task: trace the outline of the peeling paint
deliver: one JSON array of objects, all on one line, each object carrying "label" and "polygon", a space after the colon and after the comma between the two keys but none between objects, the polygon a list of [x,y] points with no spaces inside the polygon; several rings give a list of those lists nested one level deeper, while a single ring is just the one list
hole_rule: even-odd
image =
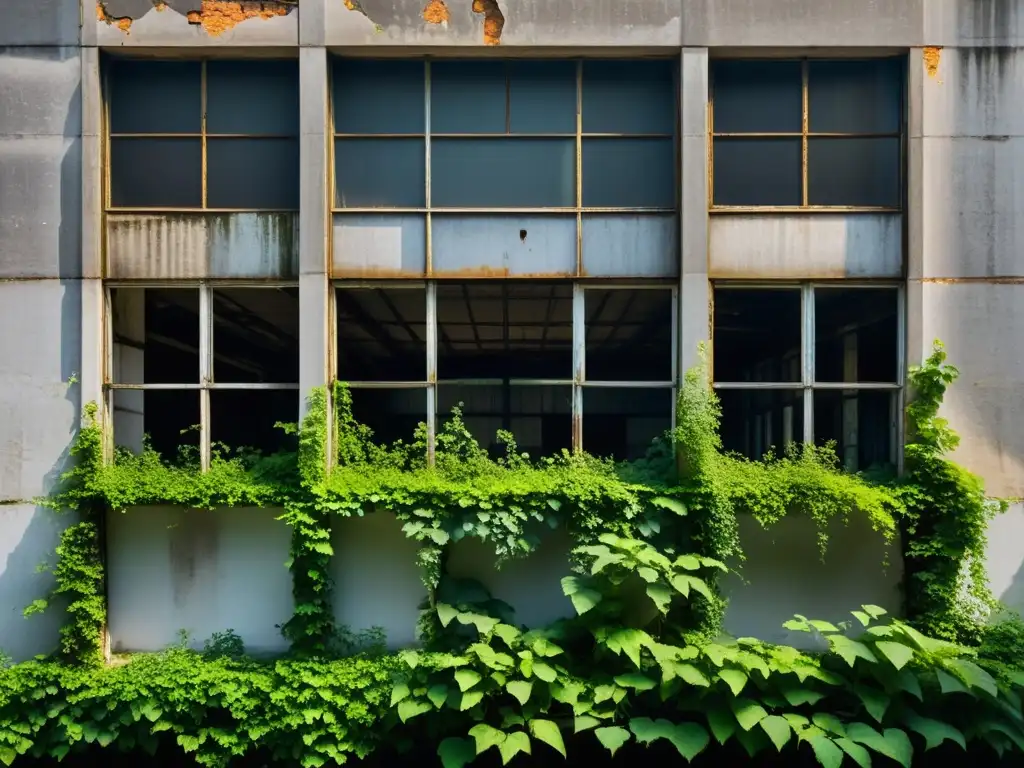
[{"label": "peeling paint", "polygon": [[941,55],[941,47],[935,46],[931,46],[923,48],[923,60],[927,75],[932,78],[937,77]]},{"label": "peeling paint", "polygon": [[276,0],[242,0],[238,1],[224,0],[202,0],[201,10],[188,12],[187,17],[189,23],[199,25],[212,37],[218,36],[249,19],[258,18],[265,20],[289,14],[290,5]]},{"label": "peeling paint", "polygon": [[450,12],[444,0],[429,0],[423,11],[423,18],[427,23],[447,25],[450,19]]},{"label": "peeling paint", "polygon": [[473,0],[472,8],[473,12],[484,16],[484,45],[500,45],[502,32],[505,23],[505,19],[498,5],[497,0]]}]

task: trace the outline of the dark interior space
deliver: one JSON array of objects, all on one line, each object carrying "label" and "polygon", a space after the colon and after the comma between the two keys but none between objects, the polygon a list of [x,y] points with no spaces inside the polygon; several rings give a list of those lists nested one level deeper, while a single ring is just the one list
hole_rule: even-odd
[{"label": "dark interior space", "polygon": [[583,395],[583,448],[592,455],[626,461],[643,458],[654,440],[670,429],[673,405],[672,389],[604,388],[585,388]]},{"label": "dark interior space", "polygon": [[273,288],[222,288],[213,290],[213,372],[215,383],[276,383],[299,384],[299,296],[297,287]]},{"label": "dark interior space", "polygon": [[632,381],[669,382],[673,381],[672,362],[672,294],[670,290],[646,289],[587,289],[585,293],[586,317],[586,380],[591,381]]},{"label": "dark interior space", "polygon": [[722,444],[725,451],[737,453],[754,460],[759,460],[770,451],[777,455],[782,455],[789,445],[803,443],[803,392],[799,390],[730,390],[717,391],[722,410],[721,429]]},{"label": "dark interior space", "polygon": [[143,392],[143,404],[144,408],[143,429],[149,440],[151,447],[168,462],[177,463],[180,459],[198,465],[200,437],[200,390],[148,390]]},{"label": "dark interior space", "polygon": [[854,381],[876,383],[898,383],[898,294],[896,288],[865,289],[815,288],[815,380],[822,382]]},{"label": "dark interior space", "polygon": [[713,355],[713,377],[716,382],[799,382],[801,378],[801,295],[798,289],[755,289],[718,287],[714,290]]},{"label": "dark interior space", "polygon": [[862,471],[891,468],[895,462],[893,439],[893,401],[896,393],[889,391],[862,390],[817,390],[814,395],[814,418],[815,440],[820,446],[834,441],[836,451],[843,466],[852,471]]},{"label": "dark interior space", "polygon": [[379,444],[391,444],[400,440],[406,443],[412,442],[417,426],[426,421],[428,388],[405,389],[352,388],[350,392],[352,400],[352,412],[355,419],[372,430],[374,441]]},{"label": "dark interior space", "polygon": [[294,423],[298,419],[299,399],[297,390],[214,390],[210,392],[210,423],[211,441],[215,450],[224,445],[230,449],[252,448],[265,455],[279,451],[297,449],[297,441],[295,435],[289,435],[274,425],[279,422]]},{"label": "dark interior space", "polygon": [[423,286],[412,288],[340,288],[336,290],[337,338],[337,376],[340,381],[426,381],[426,293]]}]

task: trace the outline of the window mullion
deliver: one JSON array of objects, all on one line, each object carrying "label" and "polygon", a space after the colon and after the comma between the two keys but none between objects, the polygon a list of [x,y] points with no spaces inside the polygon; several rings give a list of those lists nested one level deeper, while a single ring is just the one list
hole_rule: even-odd
[{"label": "window mullion", "polygon": [[802,98],[801,145],[802,203],[805,207],[809,205],[808,174],[808,163],[809,143],[808,139],[809,127],[809,61],[805,58],[802,62],[802,84],[801,88]]},{"label": "window mullion", "polygon": [[572,446],[574,451],[581,451],[583,447],[582,421],[583,413],[583,385],[585,381],[585,340],[586,326],[585,303],[585,292],[583,286],[574,282],[572,311],[573,325],[573,382],[572,405]]},{"label": "window mullion", "polygon": [[426,332],[427,378],[428,386],[426,391],[427,463],[432,466],[435,460],[436,415],[437,401],[437,299],[436,282],[431,281],[426,284]]},{"label": "window mullion", "polygon": [[200,90],[201,112],[201,134],[202,190],[201,207],[205,210],[207,207],[207,193],[208,189],[207,166],[207,60],[203,59],[201,63],[201,86]]},{"label": "window mullion", "polygon": [[803,407],[804,411],[803,426],[803,443],[808,444],[814,444],[814,432],[813,415],[814,411],[813,396],[813,384],[815,372],[814,319],[814,288],[809,284],[804,284],[801,289],[801,305],[802,327],[801,331],[802,369],[802,383],[804,388]]},{"label": "window mullion", "polygon": [[200,457],[202,471],[209,470],[211,458],[211,424],[209,386],[213,379],[212,372],[213,311],[212,302],[212,287],[204,281],[200,284],[199,307],[200,330],[199,347],[200,416]]}]

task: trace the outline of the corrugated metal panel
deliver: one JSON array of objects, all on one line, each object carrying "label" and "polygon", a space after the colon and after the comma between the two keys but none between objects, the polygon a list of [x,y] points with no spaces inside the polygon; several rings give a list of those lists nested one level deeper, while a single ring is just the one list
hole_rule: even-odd
[{"label": "corrugated metal panel", "polygon": [[676,216],[659,214],[636,215],[609,214],[605,215],[584,215],[583,220],[583,273],[589,277],[676,277],[679,273],[679,224]]},{"label": "corrugated metal panel", "polygon": [[444,216],[435,214],[432,219],[433,274],[445,277],[498,277],[509,276],[526,277],[571,276],[576,273],[576,216],[538,215],[456,215]]},{"label": "corrugated metal panel", "polygon": [[897,213],[838,213],[834,214],[720,215],[711,217],[709,275],[720,278],[894,278],[902,275],[902,215]]},{"label": "corrugated metal panel", "polygon": [[333,261],[334,277],[392,277],[424,275],[426,267],[425,216],[417,214],[335,214],[334,219]]},{"label": "corrugated metal panel", "polygon": [[114,279],[293,278],[298,274],[298,234],[296,213],[237,213],[113,214],[107,216],[107,276]]}]

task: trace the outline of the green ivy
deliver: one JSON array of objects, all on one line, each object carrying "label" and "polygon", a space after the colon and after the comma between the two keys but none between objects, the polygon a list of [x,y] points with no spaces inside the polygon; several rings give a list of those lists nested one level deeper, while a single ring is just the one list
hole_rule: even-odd
[{"label": "green ivy", "polygon": [[923,365],[910,369],[909,380],[916,396],[906,410],[910,435],[905,450],[906,474],[901,488],[905,502],[904,547],[906,611],[921,630],[951,640],[977,644],[984,620],[994,604],[985,569],[986,529],[993,516],[1006,510],[1006,502],[986,498],[982,479],[948,458],[959,442],[959,436],[938,413],[945,393],[959,375],[959,371],[947,362],[943,345],[936,340],[933,351]]},{"label": "green ivy", "polygon": [[[91,743],[152,750],[168,739],[212,766],[261,747],[274,757],[314,766],[367,754],[379,745],[433,739],[445,768],[458,768],[493,747],[505,762],[541,742],[564,754],[570,735],[590,733],[613,754],[626,745],[665,742],[689,759],[716,742],[740,744],[751,756],[765,749],[805,749],[824,766],[869,765],[871,750],[908,766],[912,752],[946,741],[1024,753],[1019,678],[1005,630],[989,630],[975,665],[972,651],[945,641],[977,641],[990,600],[983,569],[984,526],[999,506],[986,500],[980,480],[946,458],[957,438],[937,413],[943,394],[956,375],[938,344],[932,358],[910,374],[917,395],[907,412],[912,431],[903,479],[873,477],[843,472],[831,448],[808,446],[754,461],[722,451],[720,406],[702,365],[687,373],[678,401],[676,427],[654,442],[642,460],[621,463],[576,452],[533,458],[520,451],[511,433],[499,432],[502,455],[494,458],[474,440],[456,407],[437,431],[435,461],[429,465],[424,424],[408,440],[382,446],[355,417],[346,385],[312,391],[302,425],[278,425],[296,437],[296,450],[268,456],[216,446],[208,472],[199,472],[194,450],[167,462],[147,446],[139,455],[117,450],[111,463],[103,462],[105,436],[90,405],[72,450],[78,462],[49,504],[82,516],[62,534],[54,590],[69,605],[59,660],[17,665],[0,674],[0,763],[22,754],[61,756]],[[278,507],[292,531],[290,562],[295,610],[281,630],[291,643],[291,658],[270,662],[249,661],[231,633],[211,639],[206,655],[179,649],[108,668],[98,665],[105,614],[100,528],[107,514],[159,503],[206,509],[236,505]],[[797,617],[787,628],[811,634],[825,654],[811,654],[747,639],[721,640],[725,601],[718,586],[727,562],[742,563],[737,519],[748,514],[765,527],[796,513],[817,523],[822,556],[826,556],[830,522],[861,514],[888,540],[902,527],[909,622],[885,621],[880,608],[854,612],[855,626],[838,626]],[[357,639],[336,626],[331,606],[332,519],[383,512],[395,515],[418,548],[425,592],[419,626],[424,652],[337,660],[336,655],[382,644],[379,634]],[[444,567],[450,546],[470,536],[492,547],[497,562],[529,556],[550,529],[564,528],[576,544],[563,588],[579,615],[530,633],[515,624],[514,611],[474,582],[451,578]],[[47,608],[45,599],[28,607],[29,614]]]}]

